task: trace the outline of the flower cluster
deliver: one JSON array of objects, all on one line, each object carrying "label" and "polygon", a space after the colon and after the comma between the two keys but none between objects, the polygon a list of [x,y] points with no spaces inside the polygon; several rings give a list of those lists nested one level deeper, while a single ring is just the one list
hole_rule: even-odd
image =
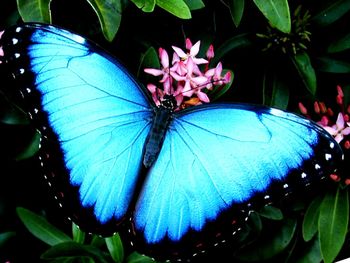
[{"label": "flower cluster", "polygon": [[[350,105],[345,105],[344,100],[344,94],[341,86],[337,85],[337,90],[336,103],[339,109],[335,111],[331,107],[327,107],[324,102],[315,101],[313,107],[314,112],[309,112],[305,106],[300,102],[299,105],[299,109],[303,115],[309,118],[314,120],[327,131],[331,134],[342,148],[345,158],[345,165],[350,153]],[[330,177],[336,181],[340,181],[340,176],[334,174]],[[348,168],[344,166],[343,173],[347,173]],[[350,179],[345,179],[345,184],[350,184]],[[350,176],[346,174],[343,174],[342,177],[347,178]]]},{"label": "flower cluster", "polygon": [[[152,97],[157,106],[161,105],[166,100],[171,96],[176,100],[176,105],[175,110],[179,110],[188,106],[201,104],[203,102],[208,103],[209,99],[205,91],[210,90],[215,86],[224,85],[231,82],[231,72],[229,71],[222,77],[222,65],[220,61],[215,68],[209,68],[209,62],[214,56],[214,50],[211,44],[206,53],[206,59],[197,57],[200,49],[200,40],[193,45],[190,39],[187,38],[185,43],[186,47],[186,52],[176,46],[172,46],[174,51],[171,64],[170,63],[169,55],[165,49],[161,48],[158,51],[161,65],[161,69],[148,68],[144,69],[145,72],[154,76],[161,77],[159,81],[162,87],[161,88],[151,83],[147,85],[148,90],[152,93]],[[204,66],[204,70],[200,68]]]}]

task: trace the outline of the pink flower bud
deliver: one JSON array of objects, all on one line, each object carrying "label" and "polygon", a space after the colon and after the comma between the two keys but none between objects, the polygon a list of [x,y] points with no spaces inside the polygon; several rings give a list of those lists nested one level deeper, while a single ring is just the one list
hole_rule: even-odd
[{"label": "pink flower bud", "polygon": [[327,113],[329,116],[333,116],[334,114],[333,110],[330,108],[327,109]]},{"label": "pink flower bud", "polygon": [[337,91],[339,96],[344,97],[344,95],[342,89],[340,85],[337,85]]},{"label": "pink flower bud", "polygon": [[299,109],[302,114],[307,115],[308,111],[307,113],[307,109],[300,101],[298,104]]},{"label": "pink flower bud", "polygon": [[321,113],[325,114],[327,112],[327,108],[325,104],[326,103],[320,102],[319,105]]},{"label": "pink flower bud", "polygon": [[328,126],[329,120],[327,116],[322,116],[321,121],[320,119],[320,124],[325,127],[326,126]]},{"label": "pink flower bud", "polygon": [[339,95],[336,96],[336,101],[338,105],[342,105],[343,103],[343,97]]},{"label": "pink flower bud", "polygon": [[210,45],[206,53],[206,56],[209,60],[214,57],[214,49],[213,45]]},{"label": "pink flower bud", "polygon": [[320,109],[319,104],[316,100],[314,103],[314,110],[318,115],[320,113]]},{"label": "pink flower bud", "polygon": [[346,140],[344,144],[345,149],[348,149],[346,150],[350,149],[350,144],[349,140]]},{"label": "pink flower bud", "polygon": [[345,182],[346,185],[350,185],[350,179],[346,179]]},{"label": "pink flower bud", "polygon": [[229,70],[224,76],[224,83],[226,84],[230,82],[231,80],[231,73]]},{"label": "pink flower bud", "polygon": [[339,178],[341,177],[335,174],[331,174],[330,177],[333,181],[338,182],[339,182],[341,178]]},{"label": "pink flower bud", "polygon": [[190,50],[192,47],[192,43],[190,39],[188,38],[186,38],[185,42],[185,46],[187,50]]}]

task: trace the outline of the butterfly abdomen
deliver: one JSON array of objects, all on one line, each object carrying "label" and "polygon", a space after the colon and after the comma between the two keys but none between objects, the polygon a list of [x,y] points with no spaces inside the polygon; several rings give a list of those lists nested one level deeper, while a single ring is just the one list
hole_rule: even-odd
[{"label": "butterfly abdomen", "polygon": [[144,156],[143,163],[147,168],[151,166],[156,159],[161,148],[167,128],[170,122],[171,116],[169,113],[170,109],[161,108],[157,109],[152,123],[151,129],[145,144],[144,152]]}]

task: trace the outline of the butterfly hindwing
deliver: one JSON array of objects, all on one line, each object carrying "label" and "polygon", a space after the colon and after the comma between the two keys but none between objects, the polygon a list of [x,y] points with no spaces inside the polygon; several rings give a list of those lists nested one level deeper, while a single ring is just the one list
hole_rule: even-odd
[{"label": "butterfly hindwing", "polygon": [[[26,83],[21,89],[23,95],[28,102],[28,109],[32,117],[39,122],[38,128],[43,135],[42,146],[49,146],[51,141],[57,139],[69,181],[68,185],[78,188],[80,206],[93,209],[98,222],[104,224],[114,217],[117,221],[124,217],[129,207],[142,163],[143,145],[148,134],[152,111],[148,100],[138,85],[119,63],[101,50],[83,38],[61,29],[48,25],[27,24],[14,28],[3,36],[5,54],[11,58],[11,64],[17,73],[16,78],[20,83],[24,78]],[[44,147],[41,159],[47,160],[45,151],[51,150]],[[40,97],[35,103],[30,99]],[[12,42],[10,46],[6,46],[6,41]],[[12,38],[6,40],[6,34]],[[42,166],[46,165],[44,160]]]}]

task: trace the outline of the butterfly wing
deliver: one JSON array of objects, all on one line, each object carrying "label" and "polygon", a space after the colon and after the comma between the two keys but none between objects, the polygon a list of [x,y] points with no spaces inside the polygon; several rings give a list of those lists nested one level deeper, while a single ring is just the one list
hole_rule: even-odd
[{"label": "butterfly wing", "polygon": [[40,156],[41,162],[50,186],[52,185],[61,206],[71,208],[70,214],[78,218],[79,210],[86,211],[86,215],[92,212],[94,216],[85,218],[86,226],[93,222],[103,225],[113,219],[120,221],[125,215],[129,207],[142,163],[143,146],[149,131],[149,125],[152,118],[152,109],[142,89],[118,62],[100,48],[82,37],[50,25],[32,24],[25,24],[7,30],[1,39],[6,61],[12,72],[24,98],[30,115],[36,122],[42,136]]},{"label": "butterfly wing", "polygon": [[174,115],[157,160],[151,169],[139,198],[135,212],[135,227],[144,246],[148,246],[153,252],[178,257],[180,250],[189,257],[197,251],[204,249],[206,240],[211,240],[211,245],[224,241],[226,235],[230,236],[236,229],[233,216],[235,210],[250,202],[259,195],[270,200],[276,194],[276,200],[286,194],[294,187],[302,186],[313,181],[318,181],[334,170],[334,164],[341,159],[342,154],[338,145],[328,133],[315,124],[296,115],[273,109],[246,105],[230,104],[215,105],[211,104],[181,112]]}]

